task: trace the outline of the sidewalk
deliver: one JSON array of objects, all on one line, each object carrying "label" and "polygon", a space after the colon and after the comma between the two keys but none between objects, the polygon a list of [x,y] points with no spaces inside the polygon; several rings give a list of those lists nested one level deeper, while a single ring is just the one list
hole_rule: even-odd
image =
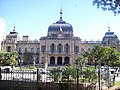
[{"label": "sidewalk", "polygon": [[111,87],[107,90],[120,90],[120,86],[112,86],[114,87]]},{"label": "sidewalk", "polygon": [[120,86],[113,86],[108,89],[108,87],[105,87],[101,90],[120,90]]}]

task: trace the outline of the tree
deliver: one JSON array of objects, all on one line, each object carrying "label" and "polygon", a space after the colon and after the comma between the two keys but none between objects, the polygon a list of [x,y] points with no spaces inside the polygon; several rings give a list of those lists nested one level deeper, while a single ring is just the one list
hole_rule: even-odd
[{"label": "tree", "polygon": [[60,75],[61,71],[60,68],[55,68],[51,69],[49,74],[51,78],[52,77],[54,81],[54,82],[58,82],[60,79]]},{"label": "tree", "polygon": [[97,8],[100,8],[104,10],[104,11],[107,10],[113,11],[115,15],[120,13],[120,0],[93,0],[93,5],[97,5]]},{"label": "tree", "polygon": [[112,67],[120,65],[120,52],[118,52],[115,48],[107,47],[104,49],[103,55],[104,53],[102,61],[107,65],[109,66],[113,66]]},{"label": "tree", "polygon": [[96,69],[92,67],[88,66],[88,67],[83,69],[84,79],[86,79],[90,84],[91,80],[92,82],[96,82],[97,78],[97,76]]},{"label": "tree", "polygon": [[80,55],[76,60],[76,63],[80,69],[80,73],[82,77],[83,73],[83,69],[82,71],[83,65],[84,67],[87,62],[87,58],[85,57],[85,53],[83,53],[81,57]]},{"label": "tree", "polygon": [[18,52],[17,51],[13,51],[12,53],[11,51],[11,55],[15,58],[17,59],[18,57]]},{"label": "tree", "polygon": [[67,80],[68,79],[69,82],[69,76],[73,77],[75,80],[77,73],[75,65],[68,65],[70,66],[65,66],[64,70],[65,69],[63,76],[64,78],[65,76]]},{"label": "tree", "polygon": [[17,66],[18,64],[17,60],[18,56],[18,52],[16,51],[12,51],[14,52],[1,52],[0,55],[0,60],[2,65],[13,65]]},{"label": "tree", "polygon": [[10,52],[3,52],[4,56],[4,59],[2,64],[5,65],[10,65],[11,61],[10,63],[10,56],[11,58]]},{"label": "tree", "polygon": [[30,52],[26,52],[24,55],[24,64],[29,65],[30,61],[30,60],[32,57]]},{"label": "tree", "polygon": [[95,45],[94,46],[91,51],[87,52],[89,51],[87,51],[83,54],[85,58],[86,56],[88,60],[88,64],[95,65],[95,67],[96,69],[96,65],[99,63],[100,65],[99,61],[102,59],[104,48],[97,44]]},{"label": "tree", "polygon": [[87,58],[85,57],[84,56],[84,52],[83,55],[78,57],[76,60],[76,62],[80,68],[84,66],[87,62]]},{"label": "tree", "polygon": [[4,55],[3,52],[0,52],[0,66],[1,66],[4,59]]}]

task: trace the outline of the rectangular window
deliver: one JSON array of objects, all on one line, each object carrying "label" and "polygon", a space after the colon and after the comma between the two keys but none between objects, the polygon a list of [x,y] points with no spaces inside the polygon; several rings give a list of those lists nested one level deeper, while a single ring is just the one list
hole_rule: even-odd
[{"label": "rectangular window", "polygon": [[21,48],[20,49],[19,47],[18,52],[21,53]]},{"label": "rectangular window", "polygon": [[75,46],[74,49],[74,51],[76,54],[79,53],[79,46]]},{"label": "rectangular window", "polygon": [[25,53],[27,53],[27,48],[25,48]]},{"label": "rectangular window", "polygon": [[46,48],[45,46],[41,46],[41,50],[42,54],[45,54]]},{"label": "rectangular window", "polygon": [[70,49],[69,45],[66,45],[65,48],[65,53],[68,54],[70,50]]},{"label": "rectangular window", "polygon": [[37,49],[37,53],[39,53],[40,49],[38,47]]},{"label": "rectangular window", "polygon": [[31,53],[34,53],[34,48],[31,48]]},{"label": "rectangular window", "polygon": [[61,48],[58,48],[58,53],[61,54],[62,50]]},{"label": "rectangular window", "polygon": [[44,59],[46,58],[42,57],[41,65],[42,64],[44,64],[45,60]]}]

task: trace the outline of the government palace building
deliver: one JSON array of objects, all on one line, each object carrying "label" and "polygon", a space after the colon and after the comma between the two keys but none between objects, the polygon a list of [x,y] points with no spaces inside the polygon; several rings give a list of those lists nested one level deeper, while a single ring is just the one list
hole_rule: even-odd
[{"label": "government palace building", "polygon": [[63,20],[62,15],[62,9],[60,12],[60,16],[59,20],[52,24],[48,27],[47,36],[43,37],[39,37],[41,38],[38,40],[31,40],[27,39],[30,37],[26,36],[23,36],[21,41],[18,33],[16,31],[14,26],[13,32],[12,30],[1,43],[1,51],[5,51],[5,50],[9,52],[14,51],[18,51],[19,55],[19,59],[24,61],[24,55],[29,52],[31,57],[30,60],[30,64],[32,64],[34,63],[38,65],[43,65],[46,61],[48,64],[48,66],[56,66],[70,64],[75,63],[76,58],[81,55],[84,51],[91,51],[92,47],[96,44],[98,44],[102,46],[108,46],[116,48],[119,52],[120,50],[120,43],[118,37],[114,34],[115,33],[110,31],[110,27],[108,27],[108,31],[106,32],[104,37],[103,37],[102,41],[83,41],[79,38],[81,37],[75,37],[74,35],[73,26],[65,21]]}]

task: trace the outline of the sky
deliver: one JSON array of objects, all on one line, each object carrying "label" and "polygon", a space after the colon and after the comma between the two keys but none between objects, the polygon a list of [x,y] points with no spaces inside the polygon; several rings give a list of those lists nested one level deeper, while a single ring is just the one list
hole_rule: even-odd
[{"label": "sky", "polygon": [[74,36],[80,37],[82,40],[82,41],[86,40],[88,41],[92,40],[96,41],[99,40],[101,41],[105,34],[108,30],[108,26],[110,26],[110,31],[114,32],[118,37],[120,39],[120,15],[114,16],[114,13],[111,11],[104,11],[101,9],[97,9],[97,7],[95,6],[93,6],[92,1],[94,0],[0,0],[0,17],[4,19],[6,22],[5,31],[8,32],[12,31],[14,26],[16,27],[16,30],[19,34],[22,39],[23,34],[24,35],[28,35],[30,39],[35,40],[33,39],[38,39],[38,40],[43,36],[47,36],[48,27],[53,23],[54,23],[59,20],[60,14],[60,10],[62,5],[63,16],[63,20],[69,23],[73,26]]}]

